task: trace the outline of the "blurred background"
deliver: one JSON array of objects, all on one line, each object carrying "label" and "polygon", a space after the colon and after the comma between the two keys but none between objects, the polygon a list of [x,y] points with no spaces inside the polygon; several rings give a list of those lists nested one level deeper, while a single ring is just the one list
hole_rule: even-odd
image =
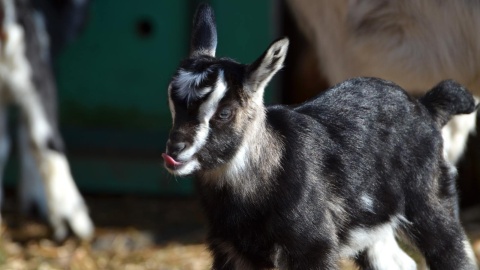
[{"label": "blurred background", "polygon": [[[72,237],[59,244],[49,240],[50,230],[41,219],[21,216],[18,212],[16,192],[18,175],[18,163],[14,152],[9,161],[4,182],[6,196],[2,211],[3,222],[0,249],[0,269],[209,269],[210,257],[203,244],[206,230],[204,217],[197,200],[192,179],[174,178],[165,171],[161,157],[171,123],[167,100],[167,86],[179,62],[188,55],[190,31],[193,13],[200,2],[209,2],[215,10],[218,30],[217,56],[230,57],[244,63],[252,62],[278,37],[287,35],[291,41],[288,58],[284,68],[266,90],[266,103],[299,103],[329,87],[318,68],[315,52],[299,30],[287,5],[281,0],[206,1],[184,0],[167,1],[151,0],[90,0],[82,7],[63,16],[74,16],[75,27],[69,32],[62,32],[59,27],[61,16],[52,9],[45,10],[50,31],[54,72],[58,89],[58,110],[60,130],[64,140],[74,179],[85,199],[96,227],[95,238],[88,244]],[[459,163],[462,206],[468,214],[468,228],[474,243],[479,233],[475,206],[480,204],[477,154],[475,140],[470,140],[466,157]],[[55,4],[64,5],[61,0],[52,0]]]}]

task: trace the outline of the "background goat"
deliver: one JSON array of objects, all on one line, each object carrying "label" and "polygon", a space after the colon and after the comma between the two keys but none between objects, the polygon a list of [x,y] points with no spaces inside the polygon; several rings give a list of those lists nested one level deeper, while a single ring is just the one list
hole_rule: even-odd
[{"label": "background goat", "polygon": [[[443,1],[423,0],[390,1],[384,0],[341,0],[337,1],[319,0],[287,0],[288,3],[299,26],[317,54],[320,69],[330,85],[358,76],[371,76],[383,78],[395,82],[412,94],[419,96],[432,85],[444,79],[453,79],[464,85],[476,95],[480,95],[480,34],[480,1],[476,0]],[[475,114],[457,116],[444,128],[445,148],[450,161],[457,162],[464,150],[469,133],[475,129]]]},{"label": "background goat", "polygon": [[262,56],[252,64],[244,65],[227,58],[215,58],[217,35],[213,12],[208,5],[200,5],[194,19],[190,57],[181,63],[168,88],[169,104],[173,121],[164,159],[167,170],[176,175],[195,175],[210,226],[208,242],[214,257],[213,269],[336,269],[338,258],[352,257],[362,269],[415,269],[415,262],[398,247],[395,237],[400,231],[419,249],[432,269],[476,269],[473,253],[458,218],[455,184],[455,169],[444,157],[440,128],[455,114],[474,112],[474,99],[462,86],[450,80],[439,84],[418,101],[412,98],[394,83],[374,78],[356,78],[339,84],[298,107],[275,106],[264,107],[263,94],[266,85],[283,64],[289,43],[286,38],[274,42]]},{"label": "background goat", "polygon": [[[37,204],[41,213],[47,215],[48,219],[54,230],[55,239],[62,239],[66,237],[68,230],[67,223],[71,227],[74,233],[81,238],[88,238],[92,236],[93,226],[88,214],[87,208],[74,183],[67,160],[64,153],[63,144],[58,130],[55,85],[51,69],[48,39],[43,19],[39,13],[34,10],[30,1],[26,0],[1,0],[0,5],[2,16],[1,26],[0,83],[1,87],[0,114],[0,173],[2,173],[9,153],[9,141],[7,129],[7,106],[12,103],[18,105],[21,111],[19,138],[19,147],[21,159],[21,197],[24,210],[33,204]],[[46,199],[47,205],[43,205]]]}]

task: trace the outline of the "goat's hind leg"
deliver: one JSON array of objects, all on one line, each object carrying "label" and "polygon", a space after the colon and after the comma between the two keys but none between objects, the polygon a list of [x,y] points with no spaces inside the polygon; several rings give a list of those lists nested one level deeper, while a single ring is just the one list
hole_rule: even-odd
[{"label": "goat's hind leg", "polygon": [[447,269],[470,270],[477,270],[476,262],[471,247],[463,229],[459,221],[452,215],[450,210],[445,208],[441,203],[417,203],[415,208],[411,209],[407,215],[407,217],[411,222],[410,226],[406,230],[412,242],[424,256],[427,264],[433,270]]},{"label": "goat's hind leg", "polygon": [[400,247],[397,242],[393,229],[384,234],[384,238],[376,242],[372,246],[361,252],[355,257],[355,264],[362,270],[416,270],[417,268],[415,261],[406,254]]}]

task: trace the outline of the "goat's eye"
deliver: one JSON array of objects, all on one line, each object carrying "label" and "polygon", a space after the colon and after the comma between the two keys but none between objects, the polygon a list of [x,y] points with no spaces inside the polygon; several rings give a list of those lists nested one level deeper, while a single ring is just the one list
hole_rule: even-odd
[{"label": "goat's eye", "polygon": [[229,120],[232,114],[232,110],[229,108],[224,108],[220,110],[217,114],[217,118],[220,120],[226,121],[224,120]]}]

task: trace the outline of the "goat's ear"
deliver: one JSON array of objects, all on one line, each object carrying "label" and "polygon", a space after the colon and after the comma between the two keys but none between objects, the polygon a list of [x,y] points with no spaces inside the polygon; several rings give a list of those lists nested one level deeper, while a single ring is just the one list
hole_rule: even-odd
[{"label": "goat's ear", "polygon": [[262,89],[264,89],[275,73],[282,68],[287,53],[289,41],[286,37],[273,42],[263,55],[259,57],[256,61],[248,66],[247,73],[247,83],[251,91],[255,91]]},{"label": "goat's ear", "polygon": [[190,57],[196,57],[202,55],[206,55],[214,57],[215,55],[217,43],[217,33],[214,13],[212,8],[207,4],[204,3],[199,5],[194,16],[192,33],[191,40]]}]

